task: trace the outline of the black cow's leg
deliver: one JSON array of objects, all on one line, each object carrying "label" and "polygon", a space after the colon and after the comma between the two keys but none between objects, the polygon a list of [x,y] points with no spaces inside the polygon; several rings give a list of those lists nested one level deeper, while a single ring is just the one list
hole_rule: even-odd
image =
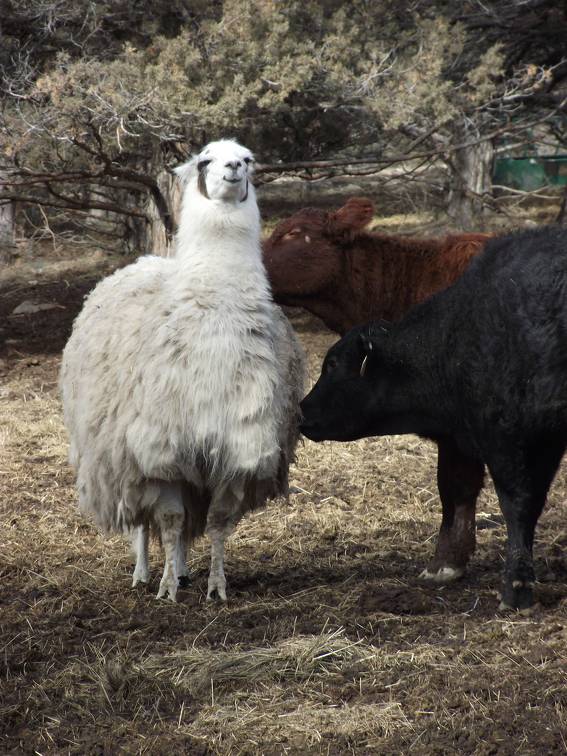
[{"label": "black cow's leg", "polygon": [[507,551],[501,595],[500,609],[527,609],[534,603],[533,596],[533,587],[535,580],[532,553],[533,541],[536,523],[545,501],[545,497],[537,499],[525,494],[512,494],[498,486],[497,490],[502,510],[505,516],[508,534]]},{"label": "black cow's leg", "polygon": [[503,580],[500,609],[513,609],[526,610],[534,604],[533,587],[535,580],[532,552],[536,525],[546,500],[547,494],[566,447],[563,443],[550,443],[542,442],[539,447],[521,455],[521,460],[507,460],[505,464],[489,465],[506,523],[508,533],[507,552]]},{"label": "black cow's leg", "polygon": [[438,459],[437,480],[442,506],[442,520],[435,555],[420,577],[440,583],[447,583],[457,579],[463,575],[467,564],[475,549],[475,522],[476,502],[484,480],[484,467],[482,463],[465,456],[458,450],[451,439],[443,439],[438,442]]}]

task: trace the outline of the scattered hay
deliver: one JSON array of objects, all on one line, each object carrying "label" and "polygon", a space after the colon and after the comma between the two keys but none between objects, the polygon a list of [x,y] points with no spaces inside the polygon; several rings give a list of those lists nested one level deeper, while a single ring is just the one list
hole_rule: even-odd
[{"label": "scattered hay", "polygon": [[[399,703],[389,700],[352,706],[345,702],[335,701],[329,691],[343,683],[346,677],[358,676],[359,686],[375,675],[379,667],[380,651],[361,640],[350,641],[342,628],[312,636],[297,636],[263,648],[220,650],[212,655],[210,649],[193,647],[167,655],[152,655],[136,668],[160,680],[168,678],[191,699],[209,699],[192,723],[184,725],[186,732],[214,747],[217,752],[242,752],[256,748],[259,752],[269,742],[271,746],[287,744],[296,748],[310,748],[324,740],[337,739],[370,746],[374,737],[389,737],[397,728],[411,726]],[[180,726],[184,716],[180,712]]]},{"label": "scattered hay", "polygon": [[361,641],[350,641],[345,635],[343,627],[335,631],[313,636],[299,636],[284,640],[272,647],[246,649],[220,650],[211,656],[210,649],[193,647],[182,651],[176,651],[169,655],[149,656],[144,662],[141,668],[148,673],[171,675],[179,686],[197,697],[212,688],[225,688],[235,684],[272,681],[281,682],[287,680],[305,681],[323,675],[328,678],[341,673],[348,667],[364,662],[368,668],[376,654],[375,650]]},{"label": "scattered hay", "polygon": [[361,752],[378,747],[383,738],[388,738],[401,728],[409,728],[410,724],[398,703],[368,704],[330,704],[302,700],[295,708],[289,710],[289,700],[282,688],[273,688],[248,697],[246,701],[225,705],[209,705],[202,708],[197,719],[187,730],[212,747],[216,753],[264,753],[266,749],[280,748],[285,752],[304,753],[307,749],[325,753],[330,751],[335,753],[354,752],[355,747]]},{"label": "scattered hay", "polygon": [[[295,491],[288,504],[277,502],[243,520],[227,547],[228,605],[206,604],[207,541],[199,541],[189,559],[195,579],[176,604],[154,601],[163,559],[153,546],[150,591],[130,589],[132,555],[123,537],[104,539],[77,512],[73,475],[67,465],[67,445],[57,392],[58,351],[71,321],[56,310],[50,323],[61,325],[42,352],[43,330],[11,346],[0,376],[0,751],[23,753],[336,753],[553,753],[567,750],[567,620],[565,501],[567,497],[567,463],[562,466],[538,528],[535,551],[542,611],[529,618],[497,614],[495,597],[505,537],[493,488],[483,491],[478,511],[491,526],[478,531],[478,548],[468,577],[453,586],[424,586],[415,579],[433,551],[440,515],[435,477],[436,447],[414,437],[392,437],[345,444],[301,444],[290,478]],[[301,312],[291,316],[308,353],[311,379],[315,380],[325,351],[337,338]]]}]

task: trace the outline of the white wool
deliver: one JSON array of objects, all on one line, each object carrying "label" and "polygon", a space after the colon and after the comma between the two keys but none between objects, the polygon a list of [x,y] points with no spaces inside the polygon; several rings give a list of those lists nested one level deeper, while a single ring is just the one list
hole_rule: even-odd
[{"label": "white wool", "polygon": [[[250,177],[252,154],[234,141],[224,140],[209,145],[178,172],[185,185],[175,258],[145,257],[105,278],[88,297],[63,354],[61,385],[65,421],[70,435],[70,459],[76,469],[81,510],[92,514],[104,530],[117,530],[151,520],[161,481],[180,481],[210,492],[224,481],[237,477],[267,482],[261,497],[245,502],[245,509],[260,505],[264,499],[285,491],[288,465],[297,439],[298,404],[303,392],[303,356],[290,325],[272,299],[261,256],[259,211]],[[211,162],[199,171],[197,166],[210,158]],[[194,524],[193,536],[204,530]],[[208,198],[198,189],[201,180]]]}]

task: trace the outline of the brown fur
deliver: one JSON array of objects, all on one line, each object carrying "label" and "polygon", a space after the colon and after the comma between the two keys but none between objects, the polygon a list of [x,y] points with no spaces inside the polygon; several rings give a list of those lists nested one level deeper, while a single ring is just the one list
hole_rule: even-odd
[{"label": "brown fur", "polygon": [[[322,319],[327,327],[343,335],[351,328],[375,319],[398,320],[413,306],[453,283],[465,270],[474,256],[482,250],[490,235],[472,233],[425,239],[381,234],[365,230],[374,213],[373,202],[364,198],[352,198],[336,212],[307,208],[280,222],[264,245],[264,261],[271,283],[274,298],[279,304],[302,307]],[[483,483],[483,465],[464,456],[450,439],[439,439],[438,480],[443,516],[436,552],[425,573],[427,577],[442,582],[456,579],[462,572],[475,548],[475,516],[476,500]]]},{"label": "brown fur", "polygon": [[471,260],[483,247],[489,236],[485,234],[464,234],[425,239],[374,233],[364,229],[373,217],[373,202],[364,198],[352,198],[342,207],[333,213],[307,208],[280,222],[264,245],[264,260],[271,283],[274,299],[280,304],[302,307],[321,318],[328,327],[342,335],[351,328],[374,319],[397,320],[414,305],[449,285],[463,273]]}]

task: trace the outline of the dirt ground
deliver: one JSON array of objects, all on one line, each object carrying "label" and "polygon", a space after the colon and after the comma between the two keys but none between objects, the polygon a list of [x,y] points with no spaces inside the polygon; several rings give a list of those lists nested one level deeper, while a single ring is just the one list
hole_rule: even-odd
[{"label": "dirt ground", "polygon": [[[441,588],[421,583],[417,576],[433,552],[440,516],[433,445],[411,436],[301,446],[291,476],[294,491],[288,503],[277,502],[243,521],[227,547],[228,604],[205,603],[209,547],[201,540],[189,557],[194,579],[177,604],[155,600],[163,559],[154,543],[150,589],[131,589],[132,555],[123,537],[105,539],[78,514],[57,390],[60,353],[85,293],[118,262],[101,254],[85,260],[61,263],[36,275],[25,266],[4,278],[0,290],[0,460],[0,749],[1,753],[296,754],[546,754],[567,752],[567,462],[563,465],[538,528],[535,548],[539,607],[531,617],[498,613],[496,596],[506,535],[493,491],[488,485],[479,502],[477,553],[464,580]],[[296,311],[290,315],[309,356],[311,378],[316,376],[322,357],[335,338],[314,319]],[[24,301],[56,306],[21,315],[10,314]]]}]

